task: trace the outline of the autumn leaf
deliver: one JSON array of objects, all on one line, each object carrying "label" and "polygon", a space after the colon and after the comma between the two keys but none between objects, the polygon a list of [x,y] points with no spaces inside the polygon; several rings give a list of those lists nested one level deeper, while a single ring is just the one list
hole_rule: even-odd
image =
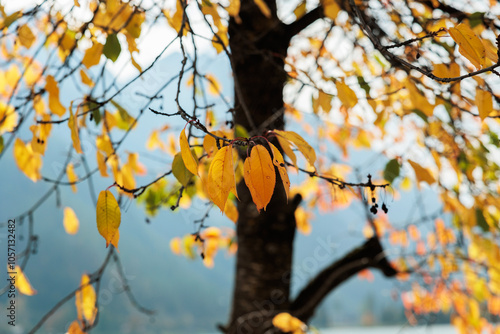
[{"label": "autumn leaf", "polygon": [[36,294],[37,294],[37,292],[31,285],[28,279],[24,273],[23,272],[20,266],[16,265],[13,271],[9,265],[7,268],[7,273],[11,273],[10,276],[15,276],[15,281],[10,283],[14,283],[18,291],[23,294],[28,296],[32,296]]},{"label": "autumn leaf", "polygon": [[46,81],[45,90],[48,92],[49,96],[49,108],[52,113],[61,117],[66,112],[66,108],[62,105],[59,99],[59,88],[53,76],[49,75],[46,77]]},{"label": "autumn leaf", "polygon": [[66,233],[73,235],[77,233],[79,229],[79,221],[73,209],[67,206],[64,210],[64,216],[63,223]]},{"label": "autumn leaf", "polygon": [[272,197],[276,180],[274,166],[268,151],[263,145],[257,145],[252,148],[250,156],[245,159],[244,166],[244,179],[246,184],[250,191],[253,201],[256,205],[258,210],[264,209],[265,210]]},{"label": "autumn leaf", "polygon": [[218,149],[216,141],[216,139],[212,136],[208,134],[206,135],[205,136],[203,142],[203,147],[206,153],[207,153],[207,157],[210,158],[215,154],[217,153]]},{"label": "autumn leaf", "polygon": [[80,327],[78,321],[74,320],[70,325],[66,334],[85,334]]},{"label": "autumn leaf", "polygon": [[189,145],[186,134],[185,135],[185,130],[184,128],[181,132],[179,140],[180,142],[180,147],[183,161],[185,166],[192,174],[197,175],[198,175],[198,160],[193,154]]},{"label": "autumn leaf", "polygon": [[194,174],[189,171],[186,167],[181,155],[181,153],[177,153],[174,158],[174,159],[172,163],[172,172],[175,178],[185,187],[189,184],[189,182],[193,176]]},{"label": "autumn leaf", "polygon": [[481,119],[482,120],[483,120],[489,116],[493,111],[493,101],[491,93],[482,89],[478,88],[476,88],[476,92],[475,103],[478,109],[479,115]]},{"label": "autumn leaf", "polygon": [[340,10],[340,8],[336,0],[323,0],[322,3],[324,14],[324,15],[332,20],[335,20]]},{"label": "autumn leaf", "polygon": [[102,52],[106,58],[110,59],[114,63],[118,58],[121,52],[121,47],[117,34],[108,34],[105,45],[104,46]]},{"label": "autumn leaf", "polygon": [[416,175],[417,181],[420,182],[425,182],[431,185],[436,182],[435,178],[434,178],[429,170],[423,167],[419,164],[411,160],[408,160],[408,161],[414,170]]},{"label": "autumn leaf", "polygon": [[74,167],[73,163],[68,163],[67,167],[66,168],[66,174],[68,178],[68,182],[71,183],[71,187],[73,192],[76,193],[77,191],[76,183],[78,179],[74,171]]},{"label": "autumn leaf", "polygon": [[89,324],[93,324],[94,321],[97,314],[96,301],[97,296],[96,295],[94,288],[90,282],[90,279],[88,275],[84,274],[81,279],[80,285],[80,289],[75,294],[75,302],[77,310],[78,318],[81,320],[85,319]]},{"label": "autumn leaf", "polygon": [[[70,106],[69,110],[70,114],[70,116],[68,122],[68,126],[71,132],[71,136],[74,148],[77,153],[82,154],[83,152],[81,147],[78,129],[77,122],[76,117],[77,119],[77,115],[73,115],[72,107]],[[77,108],[77,112],[78,114],[78,110]]]},{"label": "autumn leaf", "polygon": [[338,97],[344,106],[348,109],[352,108],[358,103],[358,99],[355,92],[347,85],[342,81],[338,80],[335,83],[337,90]]},{"label": "autumn leaf", "polygon": [[25,144],[20,138],[16,138],[13,151],[15,160],[18,167],[24,174],[34,182],[41,179],[41,175],[42,159],[40,154],[33,151],[31,147],[31,143]]},{"label": "autumn leaf", "polygon": [[90,68],[95,65],[99,64],[101,56],[103,52],[104,45],[100,43],[96,42],[91,46],[93,47],[91,47],[86,50],[83,58],[82,63],[85,67]]},{"label": "autumn leaf", "polygon": [[267,17],[267,18],[271,18],[271,12],[269,8],[265,2],[263,1],[265,0],[254,0],[255,3],[259,8],[263,15]]},{"label": "autumn leaf", "polygon": [[282,332],[296,334],[305,333],[307,326],[301,321],[298,318],[294,317],[288,313],[283,312],[278,314],[273,318],[272,322],[274,326],[282,331]]},{"label": "autumn leaf", "polygon": [[287,199],[289,198],[290,184],[290,183],[283,156],[276,146],[271,143],[270,142],[270,146],[272,150],[273,158],[273,163],[277,168],[279,172],[282,182],[286,195]]},{"label": "autumn leaf", "polygon": [[106,241],[106,246],[107,248],[114,238],[117,232],[121,222],[121,212],[117,202],[113,194],[109,190],[105,190],[100,192],[97,203],[96,212],[96,216],[97,226],[99,233],[103,236]]},{"label": "autumn leaf", "polygon": [[485,63],[485,50],[484,46],[479,38],[472,30],[469,26],[463,23],[461,23],[453,28],[449,28],[448,31],[453,39],[459,46],[459,52],[465,57],[479,70]]},{"label": "autumn leaf", "polygon": [[97,150],[96,153],[96,159],[99,171],[101,176],[106,177],[108,177],[107,168],[105,161],[105,157],[100,150]]},{"label": "autumn leaf", "polygon": [[26,25],[21,26],[18,31],[18,39],[21,45],[22,45],[28,49],[31,47],[36,38],[36,37],[31,30],[28,25],[24,24]]},{"label": "autumn leaf", "polygon": [[216,154],[211,162],[208,174],[207,187],[208,197],[219,207],[221,211],[224,211],[225,205],[230,191],[237,195],[236,191],[235,178],[233,163],[232,144],[221,148]]},{"label": "autumn leaf", "polygon": [[[281,144],[280,137],[284,138],[295,145],[297,148],[304,156],[311,166],[315,167],[314,166],[316,159],[316,154],[313,148],[298,134],[292,131],[273,130],[278,134],[278,138]],[[289,153],[287,149],[282,146],[285,153]],[[294,159],[290,157],[292,160]]]},{"label": "autumn leaf", "polygon": [[222,88],[220,84],[216,78],[212,75],[210,74],[206,74],[205,77],[208,81],[208,91],[211,95],[215,96],[219,96],[221,94],[222,90]]},{"label": "autumn leaf", "polygon": [[11,105],[7,105],[1,101],[0,102],[0,135],[7,132],[11,132],[14,131],[18,123],[18,115],[15,111],[13,107]]}]

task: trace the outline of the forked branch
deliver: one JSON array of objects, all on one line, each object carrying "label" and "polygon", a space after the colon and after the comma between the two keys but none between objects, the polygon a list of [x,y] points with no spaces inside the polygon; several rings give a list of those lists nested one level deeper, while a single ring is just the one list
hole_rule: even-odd
[{"label": "forked branch", "polygon": [[333,263],[322,271],[314,278],[313,278],[292,303],[290,308],[291,314],[306,322],[313,316],[315,310],[327,295],[331,291],[350,278],[354,275],[365,269],[372,268],[377,268],[381,270],[385,276],[390,277],[394,276],[398,273],[391,265],[386,258],[378,237],[372,237],[366,241],[363,245],[353,250],[341,259]]}]

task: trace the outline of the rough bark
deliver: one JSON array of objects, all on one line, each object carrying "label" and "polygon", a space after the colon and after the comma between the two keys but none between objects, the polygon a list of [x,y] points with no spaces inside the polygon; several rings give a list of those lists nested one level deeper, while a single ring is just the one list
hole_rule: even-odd
[{"label": "rough bark", "polygon": [[[237,226],[238,250],[236,262],[236,277],[231,314],[227,332],[232,333],[262,333],[271,327],[270,320],[277,310],[289,309],[290,280],[284,273],[290,273],[295,229],[294,212],[301,198],[288,202],[278,175],[273,197],[266,210],[259,213],[244,182],[238,185],[239,201],[238,205],[239,219]],[[286,74],[283,68],[288,42],[283,24],[276,18],[276,4],[272,1],[266,1],[272,13],[271,18],[266,18],[252,0],[241,2],[240,23],[231,20],[229,27],[231,59],[235,84],[235,100],[234,123],[241,125],[254,134],[259,135],[267,129],[283,129],[283,87],[286,80]]]}]

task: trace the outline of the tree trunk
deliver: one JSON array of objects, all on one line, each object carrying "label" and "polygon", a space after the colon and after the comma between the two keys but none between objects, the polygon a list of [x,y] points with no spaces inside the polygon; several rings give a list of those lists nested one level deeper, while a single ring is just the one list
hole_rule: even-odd
[{"label": "tree trunk", "polygon": [[[278,173],[273,197],[266,210],[259,213],[244,182],[240,182],[237,189],[240,200],[238,204],[239,218],[237,225],[238,250],[236,264],[236,275],[231,314],[227,332],[232,333],[263,333],[273,327],[271,321],[274,314],[289,308],[290,276],[295,225],[294,211],[300,199],[287,201]],[[235,99],[234,122],[246,128],[251,134],[258,135],[269,129],[283,129],[283,87],[286,80],[286,74],[283,67],[288,43],[284,33],[284,25],[276,18],[276,5],[271,1],[266,1],[273,15],[269,19],[264,16],[252,0],[241,2],[240,23],[231,20],[229,26],[231,59],[235,84]]]}]

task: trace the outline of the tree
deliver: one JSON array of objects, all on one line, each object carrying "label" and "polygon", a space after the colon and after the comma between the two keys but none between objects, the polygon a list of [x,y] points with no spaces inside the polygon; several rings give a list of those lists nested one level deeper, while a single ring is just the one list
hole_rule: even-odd
[{"label": "tree", "polygon": [[[188,1],[167,2],[75,0],[73,5],[49,1],[18,11],[1,10],[3,68],[0,77],[0,159],[7,153],[14,155],[19,170],[32,180],[53,184],[52,189],[17,218],[29,217],[32,225],[37,207],[63,187],[75,187],[98,173],[116,188],[95,190],[97,231],[105,238],[108,255],[98,272],[82,276],[81,285],[56,307],[75,297],[79,316],[69,329],[70,334],[89,330],[97,325],[99,280],[110,262],[120,263],[118,247],[121,205],[126,197],[143,202],[149,215],[166,206],[178,211],[181,201],[201,197],[236,222],[236,240],[213,226],[205,226],[203,216],[196,224],[196,233],[171,241],[173,251],[193,256],[198,249],[209,267],[218,248],[238,248],[234,295],[229,320],[220,329],[227,333],[302,332],[323,299],[347,279],[370,268],[412,283],[401,295],[410,322],[422,314],[451,311],[451,320],[464,334],[495,328],[491,320],[500,314],[498,223],[500,219],[498,149],[498,64],[499,5],[494,1],[449,2],[436,0],[380,1],[332,0],[287,3],[270,0]],[[323,269],[294,299],[290,295],[294,230],[308,231],[307,209],[331,210],[358,200],[366,206],[366,241]],[[137,153],[126,153],[126,142],[145,113],[185,120],[171,163],[161,175],[135,180],[144,170]],[[432,213],[421,212],[417,221],[400,224],[389,222],[387,197],[414,184],[418,188],[431,187],[438,195],[442,208]],[[159,57],[176,46],[183,56],[176,75],[165,80],[161,90],[141,96],[141,106],[132,110],[117,101],[130,84],[154,68]],[[223,97],[218,80],[198,66],[199,46],[208,42],[231,62],[234,84],[234,98]],[[72,145],[64,168],[56,180],[44,176],[41,169],[45,150],[62,123],[69,127]],[[385,169],[359,178],[347,172],[348,156],[353,147],[377,150],[388,159]],[[152,62],[140,63],[141,35],[155,25],[176,33]],[[25,251],[18,254],[19,266],[10,260],[9,266],[18,273],[16,285],[21,293],[34,293],[23,274],[36,237],[31,233]],[[121,59],[128,59],[138,72],[125,85],[106,77],[106,69]],[[159,135],[171,131],[167,126],[153,130],[146,146],[170,151]],[[74,81],[81,95],[68,101],[60,98],[60,87]],[[304,112],[312,112],[322,124],[312,131],[301,119]],[[77,219],[71,208],[66,208],[65,221],[68,233],[75,230]],[[219,97],[226,110],[218,113],[206,100],[209,93]],[[384,253],[383,239],[400,248],[400,255],[390,258]],[[95,142],[96,157],[87,157],[80,138]],[[306,176],[303,182],[290,188],[289,170]],[[176,85],[176,96],[167,99],[161,95],[168,85]],[[285,128],[285,120],[302,126],[303,130],[291,131]],[[188,93],[192,100],[188,108],[180,97]],[[123,283],[133,303],[137,304],[124,278]],[[50,316],[50,311],[31,332],[35,332]],[[73,156],[83,165],[76,173]]]}]

